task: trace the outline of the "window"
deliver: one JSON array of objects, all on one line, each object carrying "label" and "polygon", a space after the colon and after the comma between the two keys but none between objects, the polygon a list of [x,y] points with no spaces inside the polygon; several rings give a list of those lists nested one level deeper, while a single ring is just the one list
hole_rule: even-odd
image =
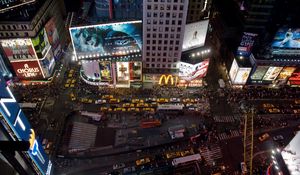
[{"label": "window", "polygon": [[173,51],[173,47],[169,47],[169,50],[172,51]]},{"label": "window", "polygon": [[[150,52],[146,52],[146,56],[150,56]],[[148,57],[148,59],[149,59],[149,58]]]},{"label": "window", "polygon": [[151,24],[151,20],[149,18],[147,21],[147,24]]},{"label": "window", "polygon": [[157,64],[157,67],[160,68],[160,64]]},{"label": "window", "polygon": [[162,67],[165,68],[165,64],[162,64]]},{"label": "window", "polygon": [[169,31],[169,27],[165,27],[165,31],[168,32]]},{"label": "window", "polygon": [[149,37],[151,36],[149,32],[147,35],[147,38],[151,38]]},{"label": "window", "polygon": [[167,50],[167,48],[168,47],[164,46],[164,50]]},{"label": "window", "polygon": [[146,50],[150,50],[150,46],[145,47],[148,49]]},{"label": "window", "polygon": [[177,32],[180,32],[181,30],[181,28],[179,26],[177,29]]},{"label": "window", "polygon": [[[159,39],[158,44],[162,44],[162,40],[160,40]],[[161,38],[163,37],[158,37]],[[160,33],[159,35],[161,35]]]},{"label": "window", "polygon": [[169,20],[166,20],[166,25],[169,25]]},{"label": "window", "polygon": [[174,43],[174,41],[172,40],[170,40],[170,44],[173,45]]},{"label": "window", "polygon": [[147,31],[151,31],[151,27],[149,26],[147,26]]},{"label": "window", "polygon": [[165,20],[160,19],[159,24],[162,25],[163,25],[164,21]]},{"label": "window", "polygon": [[175,49],[177,52],[179,48],[176,46]]},{"label": "window", "polygon": [[166,35],[163,37],[168,38],[168,34],[164,34]]},{"label": "window", "polygon": [[166,40],[164,40],[164,44],[167,45],[168,43],[168,41]]},{"label": "window", "polygon": [[13,28],[16,30],[16,26],[14,25],[13,24]]},{"label": "window", "polygon": [[155,58],[152,58],[152,62],[155,62]]},{"label": "window", "polygon": [[167,56],[167,53],[165,52],[164,51],[163,56]]},{"label": "window", "polygon": [[160,17],[164,17],[164,13],[162,12],[160,12]]},{"label": "window", "polygon": [[168,68],[172,67],[171,66],[171,64],[168,64]]},{"label": "window", "polygon": [[172,34],[171,33],[170,38],[174,38],[174,34]]},{"label": "window", "polygon": [[179,43],[179,40],[176,40],[176,45],[180,44]]},{"label": "window", "polygon": [[153,22],[153,24],[157,24],[157,20],[154,19]]},{"label": "window", "polygon": [[180,10],[183,10],[184,6],[182,5],[180,5]]},{"label": "window", "polygon": [[151,5],[147,5],[147,9],[150,10],[151,10]]},{"label": "window", "polygon": [[152,50],[155,51],[156,49],[156,47],[154,46],[152,46]]},{"label": "window", "polygon": [[164,10],[164,4],[161,4],[160,6],[160,10]]},{"label": "window", "polygon": [[153,28],[154,33],[155,32],[157,31],[157,27],[155,25]]},{"label": "window", "polygon": [[156,34],[154,32],[153,37],[154,38],[156,38]]},{"label": "window", "polygon": [[183,17],[183,13],[179,13],[179,18],[182,18]]},{"label": "window", "polygon": [[175,25],[175,20],[172,20],[172,25]]},{"label": "window", "polygon": [[176,68],[176,64],[173,64],[173,68]]},{"label": "window", "polygon": [[173,5],[173,10],[177,10],[177,5]]},{"label": "window", "polygon": [[156,3],[154,6],[154,10],[158,10],[158,5]]},{"label": "window", "polygon": [[167,5],[167,10],[170,10],[171,9],[171,5]]},{"label": "window", "polygon": [[150,60],[150,58],[146,58],[146,61],[149,62]]},{"label": "window", "polygon": [[182,23],[182,21],[180,19],[178,22],[178,25],[181,25]]},{"label": "window", "polygon": [[155,67],[155,65],[153,64],[150,65],[153,67]]},{"label": "window", "polygon": [[28,32],[25,32],[25,36],[29,36]]},{"label": "window", "polygon": [[146,67],[149,67],[151,65],[147,64],[146,63]]},{"label": "window", "polygon": [[156,44],[156,40],[153,40],[152,43],[155,44]]},{"label": "window", "polygon": [[166,62],[166,58],[163,58],[163,62]]},{"label": "window", "polygon": [[148,43],[146,44],[150,44],[150,40],[145,41]]},{"label": "window", "polygon": [[[158,50],[161,50],[161,48],[162,47],[158,46]],[[160,56],[160,55],[161,54],[157,55]]]},{"label": "window", "polygon": [[159,58],[158,57],[157,62],[161,62],[161,59]]},{"label": "window", "polygon": [[151,13],[149,12],[147,12],[147,17],[151,17]]},{"label": "window", "polygon": [[166,13],[166,17],[169,18],[170,17],[170,13]]},{"label": "window", "polygon": [[174,32],[175,31],[175,27],[171,27],[171,32]]},{"label": "window", "polygon": [[[162,32],[163,31],[163,27],[159,27],[159,32]],[[162,34],[158,34],[160,35]],[[158,36],[160,37],[162,36]]]},{"label": "window", "polygon": [[172,17],[175,18],[176,18],[177,14],[176,13],[172,13]]},{"label": "window", "polygon": [[154,14],[153,12],[153,17],[157,17],[158,16],[156,12]]},{"label": "window", "polygon": [[174,55],[174,57],[178,57],[178,52],[175,52]]},{"label": "window", "polygon": [[179,39],[180,39],[180,34],[176,34],[176,38]]}]

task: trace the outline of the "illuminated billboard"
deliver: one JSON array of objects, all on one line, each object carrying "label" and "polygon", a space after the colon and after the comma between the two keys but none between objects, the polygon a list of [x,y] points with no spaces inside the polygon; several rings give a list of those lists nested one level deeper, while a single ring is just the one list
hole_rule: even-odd
[{"label": "illuminated billboard", "polygon": [[127,84],[129,81],[129,63],[127,62],[116,62],[117,70],[117,81],[119,82],[123,82]]},{"label": "illuminated billboard", "polygon": [[258,66],[255,71],[251,76],[251,78],[250,76],[251,80],[262,80],[269,67],[267,66]]},{"label": "illuminated billboard", "polygon": [[294,85],[300,85],[300,70],[298,67],[298,69],[294,71],[289,79],[289,84]]},{"label": "illuminated billboard", "polygon": [[8,125],[10,130],[15,134],[14,139],[21,141],[29,141],[30,145],[29,149],[26,153],[36,166],[40,172],[37,174],[49,175],[51,171],[52,164],[48,157],[45,153],[41,143],[37,138],[34,131],[31,126],[28,120],[22,111],[11,91],[6,85],[7,84],[0,73],[0,112]]},{"label": "illuminated billboard", "polygon": [[39,58],[43,58],[47,52],[50,47],[50,46],[45,29],[42,29],[37,35],[37,36],[31,39],[33,45],[36,53],[38,57]]},{"label": "illuminated billboard", "polygon": [[130,80],[133,81],[141,81],[142,79],[142,62],[129,62],[129,68]]},{"label": "illuminated billboard", "polygon": [[232,65],[229,72],[229,76],[232,82],[233,82],[235,78],[238,71],[239,66],[238,65],[235,59],[234,59],[232,63]]},{"label": "illuminated billboard", "polygon": [[242,85],[246,84],[246,83],[251,71],[251,68],[239,68],[237,73],[233,82],[233,84]]},{"label": "illuminated billboard", "polygon": [[11,64],[16,74],[19,79],[39,79],[43,78],[43,74],[40,68],[38,61],[37,60],[35,61],[31,61],[15,62],[11,62]]},{"label": "illuminated billboard", "polygon": [[49,42],[55,58],[58,59],[60,57],[61,53],[61,49],[59,37],[55,22],[55,18],[53,17],[46,23],[45,28]]},{"label": "illuminated billboard", "polygon": [[49,77],[52,73],[54,69],[55,65],[55,61],[53,53],[51,49],[49,49],[44,58],[39,60],[41,67],[45,75],[45,77]]},{"label": "illuminated billboard", "polygon": [[209,20],[204,20],[202,21],[193,23],[185,25],[185,31],[184,35],[183,44],[182,50],[184,51],[192,49],[198,47],[204,46],[208,28]]},{"label": "illuminated billboard", "polygon": [[100,80],[100,69],[99,62],[95,60],[93,61],[82,61],[82,66],[84,73],[87,78],[96,80]]},{"label": "illuminated billboard", "polygon": [[300,29],[282,28],[280,29],[279,29],[275,35],[272,45],[273,48],[277,48],[292,49],[299,49],[300,47]]},{"label": "illuminated billboard", "polygon": [[206,76],[207,70],[209,65],[209,61],[208,59],[196,64],[191,64],[183,62],[179,62],[179,77],[184,80],[188,81],[192,81],[193,80],[202,78]]},{"label": "illuminated billboard", "polygon": [[104,62],[99,62],[100,70],[100,75],[101,81],[110,81],[112,80],[111,71],[111,63],[108,61],[102,61]]},{"label": "illuminated billboard", "polygon": [[140,51],[142,47],[142,38],[141,34],[142,30],[142,21],[131,21],[133,22],[128,22],[105,24],[70,28],[70,33],[74,49],[78,58],[89,56],[97,57],[101,56],[114,55],[118,56],[127,55]]},{"label": "illuminated billboard", "polygon": [[267,81],[271,81],[275,80],[283,68],[281,67],[269,67],[268,71],[266,73],[263,78],[263,80]]},{"label": "illuminated billboard", "polygon": [[244,32],[239,46],[237,50],[237,54],[243,56],[250,56],[252,49],[253,46],[256,38],[257,36],[257,34],[252,33]]},{"label": "illuminated billboard", "polygon": [[284,67],[280,73],[277,78],[279,80],[284,80],[290,77],[292,74],[296,69],[295,67]]},{"label": "illuminated billboard", "polygon": [[300,146],[299,148],[300,142],[300,132],[298,131],[295,136],[290,142],[281,152],[282,157],[291,175],[300,175],[300,170],[299,172],[300,164]]},{"label": "illuminated billboard", "polygon": [[0,3],[0,13],[1,13],[8,10],[14,9],[14,8],[22,6],[30,3],[33,3],[37,0],[1,0]]},{"label": "illuminated billboard", "polygon": [[0,74],[1,72],[3,76],[6,77],[12,77],[12,75],[10,71],[7,67],[3,59],[1,53],[0,56]]},{"label": "illuminated billboard", "polygon": [[7,58],[11,61],[15,61],[32,59],[36,59],[36,54],[35,56],[34,49],[32,43],[30,39],[7,39],[3,40],[0,40],[1,44],[2,47]]}]

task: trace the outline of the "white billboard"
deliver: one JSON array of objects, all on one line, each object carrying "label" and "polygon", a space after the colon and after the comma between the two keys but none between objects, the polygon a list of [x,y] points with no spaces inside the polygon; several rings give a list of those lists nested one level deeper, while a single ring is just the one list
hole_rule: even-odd
[{"label": "white billboard", "polygon": [[300,146],[299,148],[300,142],[300,133],[299,131],[296,135],[288,145],[282,150],[281,154],[289,171],[291,175],[300,175]]},{"label": "white billboard", "polygon": [[208,59],[196,64],[191,64],[183,62],[179,62],[179,77],[182,79],[189,81],[196,79],[202,78],[206,75],[209,64],[209,60]]},{"label": "white billboard", "polygon": [[246,83],[251,71],[251,68],[239,68],[237,73],[233,82],[233,84],[242,85],[246,84]]},{"label": "white billboard", "polygon": [[130,75],[129,77],[129,62],[116,62],[117,68],[117,81],[120,82],[125,81],[129,81],[130,77],[129,79]]},{"label": "white billboard", "polygon": [[229,76],[232,82],[234,81],[238,71],[239,66],[238,65],[235,59],[234,59],[232,63],[232,65],[229,72]]},{"label": "white billboard", "polygon": [[206,20],[202,21],[189,24],[186,25],[185,28],[184,38],[183,43],[182,50],[184,51],[192,49],[198,47],[204,46],[208,28],[209,20]]},{"label": "white billboard", "polygon": [[266,73],[263,78],[263,80],[270,81],[271,81],[275,80],[283,68],[284,67],[270,67]]},{"label": "white billboard", "polygon": [[87,77],[88,78],[96,80],[100,80],[100,70],[98,61],[94,60],[96,61],[82,61],[82,67],[84,71],[84,73]]}]

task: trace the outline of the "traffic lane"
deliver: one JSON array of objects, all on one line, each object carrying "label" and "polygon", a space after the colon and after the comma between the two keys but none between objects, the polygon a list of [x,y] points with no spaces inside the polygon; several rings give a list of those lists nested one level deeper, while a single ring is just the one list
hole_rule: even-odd
[{"label": "traffic lane", "polygon": [[242,137],[237,137],[235,138],[229,139],[225,141],[222,141],[221,140],[220,145],[222,151],[223,157],[222,161],[223,159],[224,164],[228,166],[234,170],[239,170],[239,166],[242,161],[243,163],[243,144]]}]

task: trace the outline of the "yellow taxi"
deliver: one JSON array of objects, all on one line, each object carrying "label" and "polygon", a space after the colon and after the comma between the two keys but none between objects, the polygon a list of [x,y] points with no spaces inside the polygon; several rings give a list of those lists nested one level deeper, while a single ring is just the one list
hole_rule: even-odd
[{"label": "yellow taxi", "polygon": [[104,95],[103,94],[102,99],[112,99],[113,97],[113,95]]},{"label": "yellow taxi", "polygon": [[66,88],[70,87],[70,84],[65,84],[64,87]]},{"label": "yellow taxi", "polygon": [[128,108],[128,110],[126,111],[130,112],[135,111],[135,108]]},{"label": "yellow taxi", "polygon": [[274,105],[269,103],[264,103],[263,106],[263,108],[274,108]]},{"label": "yellow taxi", "polygon": [[183,158],[185,156],[194,154],[194,153],[193,149],[189,149],[191,150],[185,150],[180,152],[180,154]]},{"label": "yellow taxi", "polygon": [[73,76],[72,72],[71,74],[70,72],[68,75],[68,78],[72,78]]},{"label": "yellow taxi", "polygon": [[122,111],[122,108],[118,107],[119,108],[114,108],[115,113],[116,112],[118,112]]},{"label": "yellow taxi", "polygon": [[72,84],[76,83],[76,79],[72,79],[72,83],[71,81]]},{"label": "yellow taxi", "polygon": [[270,113],[280,113],[280,110],[276,108],[271,108],[267,111]]},{"label": "yellow taxi", "polygon": [[76,98],[73,92],[71,92],[70,95],[71,101],[75,101],[76,99]]},{"label": "yellow taxi", "polygon": [[66,83],[71,83],[71,79],[67,79]]},{"label": "yellow taxi", "polygon": [[153,113],[155,112],[155,108],[150,108],[150,112],[154,112]]},{"label": "yellow taxi", "polygon": [[126,108],[122,108],[122,112],[126,112]]},{"label": "yellow taxi", "polygon": [[119,103],[120,101],[120,99],[117,99],[113,98],[109,100],[109,103]]},{"label": "yellow taxi", "polygon": [[130,107],[130,103],[124,103],[122,106],[127,108]]},{"label": "yellow taxi", "polygon": [[93,100],[92,99],[88,99],[88,102],[86,103],[91,103],[89,104],[93,103]]},{"label": "yellow taxi", "polygon": [[84,103],[88,103],[88,99],[86,98],[82,98],[81,97],[80,102]]},{"label": "yellow taxi", "polygon": [[132,108],[136,107],[135,106],[135,104],[131,103],[130,106]]},{"label": "yellow taxi", "polygon": [[182,156],[181,155],[180,152],[169,152],[171,153],[167,153],[166,156],[167,159],[172,159],[178,157]]},{"label": "yellow taxi", "polygon": [[142,104],[145,106],[143,107],[150,107],[152,106],[147,103]]},{"label": "yellow taxi", "polygon": [[144,103],[144,100],[142,99],[141,98],[139,102],[141,103]]},{"label": "yellow taxi", "polygon": [[140,100],[138,99],[132,99],[132,101],[130,102],[135,103],[139,103]]},{"label": "yellow taxi", "polygon": [[151,108],[142,108],[143,111],[151,111]]},{"label": "yellow taxi", "polygon": [[70,69],[69,73],[73,73],[74,71],[74,69]]},{"label": "yellow taxi", "polygon": [[188,98],[184,99],[181,101],[184,103],[190,103],[191,100]]},{"label": "yellow taxi", "polygon": [[294,114],[300,114],[300,109],[295,109],[293,110]]},{"label": "yellow taxi", "polygon": [[100,111],[104,111],[102,112],[107,111],[108,111],[108,108],[106,107],[102,107],[101,106]]},{"label": "yellow taxi", "polygon": [[156,101],[159,103],[167,103],[169,100],[165,98],[161,98]]},{"label": "yellow taxi", "polygon": [[139,103],[135,106],[138,107],[144,107],[144,103]]},{"label": "yellow taxi", "polygon": [[73,88],[74,86],[74,84],[70,84],[70,87]]},{"label": "yellow taxi", "polygon": [[259,137],[259,140],[262,142],[266,140],[270,137],[268,133],[267,133],[263,134],[263,135]]},{"label": "yellow taxi", "polygon": [[136,160],[136,165],[138,166],[146,164],[150,162],[150,158],[149,157],[145,157],[147,158],[144,158]]},{"label": "yellow taxi", "polygon": [[139,108],[135,108],[135,112],[140,112],[140,109]]}]

